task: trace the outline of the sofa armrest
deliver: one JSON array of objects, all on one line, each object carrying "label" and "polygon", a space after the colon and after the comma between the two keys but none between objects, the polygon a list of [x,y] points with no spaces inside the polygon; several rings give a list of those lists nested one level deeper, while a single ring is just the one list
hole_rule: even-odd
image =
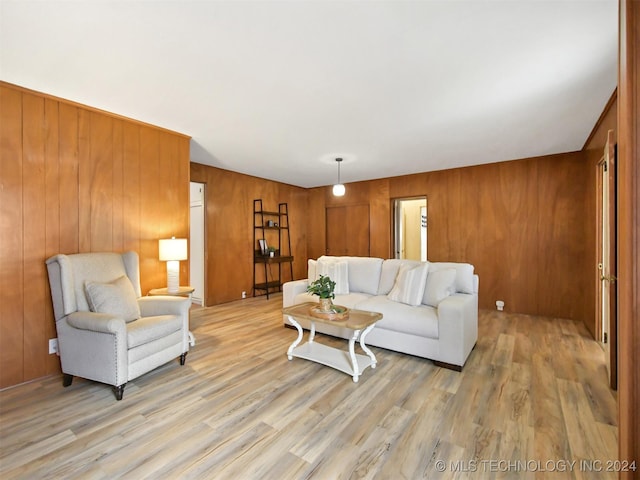
[{"label": "sofa armrest", "polygon": [[448,297],[438,305],[438,321],[441,361],[462,367],[475,344],[477,340],[478,326],[478,296],[467,294],[455,294]]},{"label": "sofa armrest", "polygon": [[308,283],[308,279],[302,279],[304,280],[299,280],[287,282],[283,285],[283,308],[293,305],[295,297],[299,294],[307,291]]}]

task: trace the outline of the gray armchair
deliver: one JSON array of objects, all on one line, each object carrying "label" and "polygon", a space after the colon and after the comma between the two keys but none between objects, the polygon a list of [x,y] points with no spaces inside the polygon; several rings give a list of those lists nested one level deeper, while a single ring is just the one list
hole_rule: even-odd
[{"label": "gray armchair", "polygon": [[126,383],[180,356],[180,364],[184,365],[189,348],[189,314],[190,302],[189,298],[166,296],[142,297],[140,287],[139,260],[136,252],[120,253],[87,253],[68,255],[56,255],[46,260],[54,311],[64,387],[70,386],[75,376],[113,385],[116,399],[121,401]]}]

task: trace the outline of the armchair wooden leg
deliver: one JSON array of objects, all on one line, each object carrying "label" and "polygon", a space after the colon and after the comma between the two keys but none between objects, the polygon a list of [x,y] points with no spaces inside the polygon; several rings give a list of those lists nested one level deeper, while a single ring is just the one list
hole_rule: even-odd
[{"label": "armchair wooden leg", "polygon": [[67,387],[71,385],[73,380],[73,375],[67,374],[63,374],[63,387]]},{"label": "armchair wooden leg", "polygon": [[186,353],[181,354],[180,359],[180,365],[184,365],[186,360],[186,357],[188,352],[184,352]]},{"label": "armchair wooden leg", "polygon": [[126,383],[121,385],[113,387],[115,396],[118,401],[122,400],[123,396],[124,389],[126,385]]}]

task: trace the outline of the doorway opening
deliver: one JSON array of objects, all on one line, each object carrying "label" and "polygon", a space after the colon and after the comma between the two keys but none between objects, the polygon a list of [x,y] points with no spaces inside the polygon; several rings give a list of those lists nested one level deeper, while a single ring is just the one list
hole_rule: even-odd
[{"label": "doorway opening", "polygon": [[394,257],[397,259],[405,259],[423,261],[427,261],[427,196],[417,197],[395,199],[393,206]]},{"label": "doorway opening", "polygon": [[192,302],[204,306],[206,305],[205,292],[205,219],[205,183],[190,182],[190,243],[189,248],[190,252],[189,256],[190,270],[190,285],[195,289],[192,295]]}]

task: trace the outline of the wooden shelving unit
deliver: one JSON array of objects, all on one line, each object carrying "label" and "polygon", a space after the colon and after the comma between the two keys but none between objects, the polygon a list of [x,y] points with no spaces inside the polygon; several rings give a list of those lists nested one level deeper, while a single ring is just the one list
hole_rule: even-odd
[{"label": "wooden shelving unit", "polygon": [[[253,216],[254,246],[254,274],[253,296],[264,295],[268,298],[270,293],[282,291],[282,273],[283,265],[289,265],[291,279],[293,279],[293,257],[291,253],[291,241],[289,227],[288,207],[287,203],[279,203],[277,211],[264,210],[262,199],[255,199]],[[266,254],[259,247],[260,239],[276,249],[273,257]],[[258,281],[257,270],[263,271],[265,281]],[[277,265],[277,276],[273,273],[272,265]],[[273,278],[269,279],[270,273]]]}]

